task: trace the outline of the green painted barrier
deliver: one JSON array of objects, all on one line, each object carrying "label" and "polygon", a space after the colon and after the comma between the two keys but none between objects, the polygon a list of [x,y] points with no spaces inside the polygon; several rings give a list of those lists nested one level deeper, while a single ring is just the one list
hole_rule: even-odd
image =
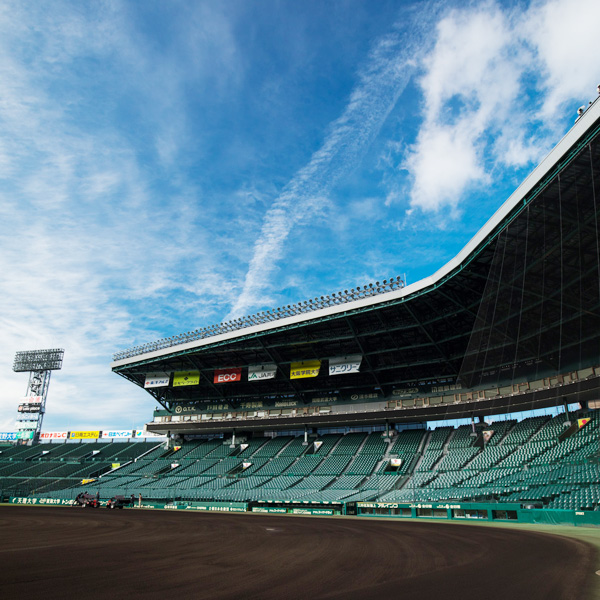
[{"label": "green painted barrier", "polygon": [[247,503],[233,502],[192,502],[179,501],[171,503],[142,502],[141,508],[146,509],[186,510],[208,511],[215,512],[247,512],[248,508]]},{"label": "green painted barrier", "polygon": [[34,505],[63,506],[72,505],[76,502],[72,499],[43,498],[33,497],[9,497],[9,504]]},{"label": "green painted barrier", "polygon": [[328,515],[339,514],[339,511],[334,511],[333,509],[315,508],[294,508],[290,510],[292,514],[319,515]]},{"label": "green painted barrier", "polygon": [[397,517],[425,519],[429,518],[459,520],[474,520],[503,521],[524,523],[587,526],[600,526],[600,511],[581,511],[550,509],[523,509],[520,504],[512,503],[463,503],[441,502],[421,503],[358,502],[354,505],[358,516],[383,517]]}]

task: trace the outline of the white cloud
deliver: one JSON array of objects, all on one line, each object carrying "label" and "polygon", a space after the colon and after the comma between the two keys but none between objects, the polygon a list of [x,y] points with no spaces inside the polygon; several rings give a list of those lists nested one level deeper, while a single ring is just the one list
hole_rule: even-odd
[{"label": "white cloud", "polygon": [[[410,181],[410,208],[435,213],[448,206],[455,215],[464,197],[479,185],[491,183],[496,171],[506,168],[521,167],[539,159],[556,140],[559,131],[566,124],[557,112],[565,110],[566,101],[578,102],[577,98],[593,91],[598,75],[596,30],[600,17],[600,5],[590,0],[557,0],[552,2],[537,3],[527,10],[516,8],[512,11],[491,3],[451,11],[438,22],[435,45],[423,62],[424,73],[420,80],[424,100],[423,121],[415,143],[407,151],[402,167],[407,170]],[[542,100],[531,94],[532,82],[546,95]]]},{"label": "white cloud", "polygon": [[332,123],[322,145],[312,156],[308,164],[301,169],[285,187],[266,214],[259,237],[255,242],[242,290],[227,317],[232,319],[265,305],[277,264],[283,255],[285,242],[293,228],[302,224],[305,220],[319,217],[320,211],[326,210],[328,205],[327,194],[342,175],[354,167],[380,129],[406,85],[414,68],[412,49],[401,45],[403,41],[399,34],[391,34],[380,39],[374,45],[367,63],[361,72],[342,115]]},{"label": "white cloud", "polygon": [[600,65],[598,59],[598,30],[600,23],[600,4],[595,0],[556,0],[544,3],[536,2],[525,16],[522,27],[518,29],[518,33],[531,44],[538,56],[540,88],[547,94],[540,109],[545,120],[554,118],[558,112],[565,109],[565,104],[577,98],[586,99],[593,96],[594,88],[600,81]]},{"label": "white cloud", "polygon": [[[27,376],[10,372],[15,351],[62,346],[66,350],[63,370],[53,376],[45,423],[52,427],[120,427],[124,413],[137,416],[137,427],[148,419],[154,404],[146,393],[110,372],[111,354],[119,349],[163,335],[166,326],[191,327],[198,314],[214,312],[214,305],[230,303],[233,291],[208,234],[196,227],[200,213],[198,192],[193,183],[182,182],[185,192],[179,192],[172,182],[166,201],[134,143],[103,111],[96,120],[95,112],[105,110],[98,99],[82,88],[91,81],[77,73],[83,59],[104,60],[110,55],[115,73],[136,65],[123,87],[145,95],[144,107],[151,112],[162,162],[171,162],[186,142],[185,136],[176,138],[186,111],[175,110],[182,101],[181,94],[166,94],[164,89],[179,92],[185,73],[168,67],[169,58],[150,50],[131,29],[126,15],[107,5],[100,11],[69,11],[69,4],[56,5],[54,11],[27,11],[18,2],[0,11],[0,271],[3,277],[0,286],[0,369],[3,384],[0,388],[0,430],[12,430],[19,398],[25,394]],[[209,57],[196,55],[193,60],[210,64]],[[218,68],[226,72],[227,53]],[[177,307],[177,313],[165,310],[165,304]],[[185,293],[195,298],[185,305]],[[73,116],[79,110],[84,118]]]}]

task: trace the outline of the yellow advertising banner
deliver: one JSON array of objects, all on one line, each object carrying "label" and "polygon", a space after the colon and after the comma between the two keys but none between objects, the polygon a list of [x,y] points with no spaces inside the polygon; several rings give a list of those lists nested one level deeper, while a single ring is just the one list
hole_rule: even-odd
[{"label": "yellow advertising banner", "polygon": [[290,379],[295,379],[317,377],[319,373],[321,364],[321,360],[305,360],[307,361],[291,362]]},{"label": "yellow advertising banner", "polygon": [[94,478],[90,479],[82,479],[81,481],[81,485],[85,485],[92,482],[94,482],[97,480]]},{"label": "yellow advertising banner", "polygon": [[198,385],[200,381],[200,375],[199,371],[187,371],[183,372],[174,372],[173,386],[176,387],[183,386]]},{"label": "yellow advertising banner", "polygon": [[579,429],[583,428],[591,419],[589,418],[582,418],[577,420],[579,428]]},{"label": "yellow advertising banner", "polygon": [[100,436],[100,431],[71,431],[69,435],[69,439],[98,439]]},{"label": "yellow advertising banner", "polygon": [[119,468],[121,465],[121,463],[112,463],[112,468],[113,470]]}]

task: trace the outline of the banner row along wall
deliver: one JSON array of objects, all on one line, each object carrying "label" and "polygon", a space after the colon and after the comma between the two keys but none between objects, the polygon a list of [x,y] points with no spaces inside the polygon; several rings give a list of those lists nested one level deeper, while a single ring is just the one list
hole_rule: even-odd
[{"label": "banner row along wall", "polygon": [[[95,439],[129,439],[153,437],[159,438],[166,437],[141,430],[126,430],[104,431],[76,431],[48,432],[40,434],[40,440],[72,440]],[[0,432],[0,441],[16,441],[24,439],[31,439],[31,437],[24,437],[24,432]]]},{"label": "banner row along wall", "polygon": [[[200,371],[196,370],[191,371],[161,372],[146,373],[144,388],[168,387],[172,377],[172,386],[177,387],[199,385],[201,377]],[[327,359],[329,364],[329,376],[355,373],[359,372],[362,359],[362,355],[352,355]],[[290,363],[290,380],[316,377],[320,374],[323,361],[315,359],[299,361]],[[247,366],[246,381],[256,381],[274,379],[277,373],[277,366],[272,363]],[[213,370],[212,384],[221,384],[242,381],[242,372],[245,367],[230,367]]]}]

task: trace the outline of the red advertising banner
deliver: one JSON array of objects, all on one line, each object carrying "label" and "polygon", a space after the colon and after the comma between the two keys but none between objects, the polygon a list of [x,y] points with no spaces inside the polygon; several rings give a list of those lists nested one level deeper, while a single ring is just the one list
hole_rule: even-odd
[{"label": "red advertising banner", "polygon": [[241,381],[242,367],[238,368],[231,368],[215,370],[213,383],[217,384],[231,382]]}]

